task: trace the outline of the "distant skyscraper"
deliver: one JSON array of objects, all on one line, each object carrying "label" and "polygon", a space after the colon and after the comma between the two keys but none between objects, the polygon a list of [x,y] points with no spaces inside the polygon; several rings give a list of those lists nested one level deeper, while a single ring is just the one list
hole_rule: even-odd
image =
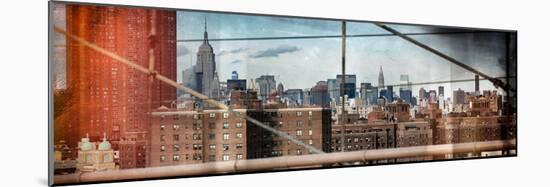
[{"label": "distant skyscraper", "polygon": [[326,82],[324,81],[320,81],[312,88],[311,89],[311,104],[319,106],[327,106],[330,104],[330,100],[328,90],[328,86]]},{"label": "distant skyscraper", "polygon": [[309,88],[305,88],[307,89],[304,89],[303,93],[303,97],[304,99],[302,103],[302,104],[308,106],[306,105],[311,105],[311,100],[312,96],[311,89]]},{"label": "distant skyscraper", "polygon": [[394,98],[393,86],[387,86],[387,96],[386,98],[388,103],[389,103],[393,102]]},{"label": "distant skyscraper", "polygon": [[359,97],[361,97],[363,99],[367,100],[367,89],[372,87],[371,83],[361,83],[360,86],[359,93]]},{"label": "distant skyscraper", "polygon": [[219,98],[219,80],[215,80],[217,79],[215,56],[212,46],[209,43],[208,39],[207,26],[206,20],[205,19],[204,31],[204,35],[203,42],[199,48],[197,55],[197,61],[195,71],[197,85],[197,90],[201,93],[211,98]]},{"label": "distant skyscraper", "polygon": [[427,91],[423,88],[420,88],[419,91],[419,99],[426,100],[428,97]]},{"label": "distant skyscraper", "polygon": [[409,76],[407,74],[404,74],[400,75],[400,84],[406,85],[407,86],[403,86],[400,88],[408,90],[412,90],[411,82],[409,80]]},{"label": "distant skyscraper", "polygon": [[376,100],[378,97],[378,90],[375,86],[374,88],[371,83],[361,83],[360,92],[360,97],[365,100],[365,105],[374,105],[376,104]]},{"label": "distant skyscraper", "polygon": [[412,101],[412,91],[407,89],[404,89],[400,88],[399,91],[399,95],[401,99],[405,102],[410,103],[408,104],[413,104]]},{"label": "distant skyscraper", "polygon": [[284,85],[281,83],[280,82],[277,86],[277,94],[279,97],[283,97],[284,91]]},{"label": "distant skyscraper", "polygon": [[265,102],[269,96],[272,92],[276,91],[276,84],[275,77],[272,75],[263,75],[258,78],[256,78],[256,85],[259,89],[260,97],[261,100]]},{"label": "distant skyscraper", "polygon": [[438,99],[437,94],[435,90],[430,90],[428,93],[428,97],[429,103],[436,103]]},{"label": "distant skyscraper", "polygon": [[338,100],[340,93],[339,82],[338,84],[337,79],[328,79],[327,82],[329,93],[329,97],[333,100],[338,101]]},{"label": "distant skyscraper", "polygon": [[439,86],[438,89],[438,95],[444,96],[444,86]]},{"label": "distant skyscraper", "polygon": [[237,80],[239,76],[238,75],[237,71],[233,71],[232,70],[231,79],[236,80]]},{"label": "distant skyscraper", "polygon": [[379,95],[378,94],[378,88],[371,85],[369,89],[369,87],[367,87],[366,99],[367,98],[369,106],[370,105],[375,105]]},{"label": "distant skyscraper", "polygon": [[[350,98],[355,98],[356,86],[356,75],[346,75],[345,78],[346,79],[343,87],[345,95],[347,95],[349,99]],[[336,76],[337,83],[337,87],[339,91],[340,91],[342,80],[343,82],[343,77],[341,74]],[[339,99],[337,99],[337,104],[338,103],[340,102]],[[339,93],[337,98],[341,96]]]},{"label": "distant skyscraper", "polygon": [[386,89],[381,89],[379,92],[379,98],[381,97],[385,99],[387,102],[388,98],[387,100],[388,94],[388,90]]},{"label": "distant skyscraper", "polygon": [[480,93],[479,86],[479,75],[475,75],[475,91],[476,93]]},{"label": "distant skyscraper", "polygon": [[465,104],[466,96],[466,94],[464,90],[461,90],[459,87],[459,89],[454,91],[453,94],[453,104]]},{"label": "distant skyscraper", "polygon": [[380,69],[378,77],[378,87],[379,89],[383,89],[385,87],[384,82],[384,77],[383,73],[382,66],[380,66]]},{"label": "distant skyscraper", "polygon": [[290,106],[299,106],[303,105],[304,95],[303,91],[300,89],[290,89],[285,92],[285,96],[288,100],[289,107]]}]

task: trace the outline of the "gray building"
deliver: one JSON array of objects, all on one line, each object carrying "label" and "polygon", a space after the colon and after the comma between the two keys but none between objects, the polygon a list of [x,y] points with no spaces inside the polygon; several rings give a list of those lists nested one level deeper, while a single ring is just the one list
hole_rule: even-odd
[{"label": "gray building", "polygon": [[263,102],[267,101],[267,100],[272,92],[276,91],[276,84],[275,77],[272,75],[263,75],[261,76],[255,80],[257,88],[259,89],[260,96],[259,97],[262,101]]},{"label": "gray building", "polygon": [[197,61],[195,69],[195,73],[196,89],[201,93],[211,98],[218,98],[220,90],[219,89],[219,81],[217,77],[216,68],[215,55],[212,46],[209,44],[208,37],[206,21],[205,22],[205,28],[203,42],[199,48],[197,55]]}]

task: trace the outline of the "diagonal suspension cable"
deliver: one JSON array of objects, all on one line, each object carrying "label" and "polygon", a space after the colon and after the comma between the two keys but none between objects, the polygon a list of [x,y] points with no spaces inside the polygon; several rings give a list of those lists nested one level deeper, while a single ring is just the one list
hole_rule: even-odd
[{"label": "diagonal suspension cable", "polygon": [[510,84],[505,83],[501,80],[496,78],[494,78],[482,72],[459,61],[458,60],[447,55],[414,39],[388,26],[384,24],[377,23],[373,23],[383,29],[400,37],[405,40],[410,42],[442,58],[454,64],[482,77],[488,80],[493,83],[495,87],[499,87],[505,90],[509,90],[515,92],[516,90],[509,85]]},{"label": "diagonal suspension cable", "polygon": [[[212,99],[207,96],[200,93],[192,89],[185,86],[179,84],[175,81],[167,77],[160,74],[156,71],[152,70],[137,64],[117,54],[107,50],[93,43],[89,42],[84,39],[66,32],[65,30],[58,27],[54,26],[54,31],[60,33],[68,38],[76,41],[84,46],[89,48],[104,55],[122,63],[141,72],[149,75],[160,81],[165,83],[178,89],[188,93],[196,97],[201,100],[234,114],[235,116],[242,117],[242,114],[231,109],[232,108],[218,101]],[[285,138],[309,150],[313,153],[322,154],[324,152],[295,138],[284,132],[279,131],[245,114],[244,115],[245,118],[254,124],[277,135]]]}]

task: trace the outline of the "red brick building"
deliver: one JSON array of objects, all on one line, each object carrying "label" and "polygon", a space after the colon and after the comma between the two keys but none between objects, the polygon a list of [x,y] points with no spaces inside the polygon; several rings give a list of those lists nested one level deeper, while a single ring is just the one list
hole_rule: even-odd
[{"label": "red brick building", "polygon": [[[106,133],[115,150],[119,149],[118,142],[123,141],[126,147],[120,150],[122,163],[121,168],[141,167],[146,164],[140,164],[143,160],[127,157],[125,150],[132,150],[127,153],[133,155],[137,147],[127,148],[131,145],[137,145],[141,146],[146,143],[148,127],[150,120],[148,113],[153,108],[168,104],[176,99],[176,89],[152,78],[113,59],[84,46],[73,40],[67,39],[67,90],[71,95],[71,119],[65,123],[71,123],[72,129],[68,132],[73,139],[68,140],[69,146],[75,146],[79,138],[89,134],[91,141],[97,141]],[[154,69],[159,73],[171,79],[176,80],[176,12],[169,10],[154,10],[139,8],[100,6],[79,5],[67,4],[66,9],[66,26],[67,33],[81,38],[144,67],[148,67],[151,59],[155,62]]]},{"label": "red brick building", "polygon": [[152,113],[150,148],[150,167],[233,160],[261,158],[290,155],[299,155],[312,154],[305,147],[299,146],[287,139],[262,128],[246,119],[245,114],[279,131],[284,132],[305,143],[325,152],[330,152],[330,109],[318,107],[300,108],[278,108],[277,105],[262,106],[255,91],[237,91],[231,94],[231,105],[239,115],[220,109],[179,110],[162,107]]}]

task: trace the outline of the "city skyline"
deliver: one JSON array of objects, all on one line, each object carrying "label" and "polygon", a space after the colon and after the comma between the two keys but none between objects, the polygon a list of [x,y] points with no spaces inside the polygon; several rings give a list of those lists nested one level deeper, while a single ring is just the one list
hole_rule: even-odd
[{"label": "city skyline", "polygon": [[[254,79],[263,75],[274,75],[278,77],[277,82],[282,82],[287,89],[300,88],[298,89],[310,88],[315,85],[317,81],[340,74],[340,39],[330,38],[317,39],[258,41],[211,41],[215,54],[221,53],[216,58],[219,76],[221,81],[228,80],[232,71],[237,71],[243,79]],[[383,66],[387,85],[399,84],[399,75],[404,74],[409,74],[411,83],[421,82],[440,81],[458,79],[472,79],[474,75],[422,49],[412,45],[397,37],[382,37],[378,38],[348,38],[347,69],[346,74],[357,74],[357,83],[368,82],[375,84],[378,76],[378,67]],[[202,28],[188,25],[201,25],[204,19],[209,19],[209,30],[210,38],[231,38],[277,36],[286,36],[281,33],[286,33],[292,36],[333,35],[341,34],[339,23],[333,21],[298,19],[241,15],[230,15],[218,13],[205,13],[180,11],[178,15],[178,40],[202,39]],[[434,46],[494,77],[500,77],[504,76],[503,57],[500,35],[482,34],[466,34],[455,36],[414,36],[419,40]],[[191,66],[196,60],[196,51],[200,42],[178,42],[178,79],[184,69]],[[386,32],[369,23],[359,23],[349,22],[348,27],[348,34],[381,34]],[[431,27],[390,25],[404,32],[435,32],[443,29],[435,29]],[[467,83],[445,84],[447,94],[459,88],[468,90],[472,87]],[[258,58],[253,57],[260,52],[272,52],[273,56]],[[485,89],[494,88],[491,82],[481,81],[481,87]],[[318,67],[322,71],[309,73],[311,66]],[[437,89],[438,85],[425,85],[426,90]],[[417,95],[420,86],[413,86],[413,95]],[[300,74],[301,78],[297,80],[288,80],[296,74]],[[472,56],[472,51],[480,51]],[[315,61],[310,57],[314,53]],[[480,59],[485,62],[479,64]],[[427,75],[421,77],[413,75]],[[327,68],[332,70],[327,72]]]},{"label": "city skyline", "polygon": [[[515,71],[505,73],[502,67],[514,67],[515,56],[502,60],[502,53],[501,33],[475,32],[466,29],[388,24],[377,27],[371,23],[213,13],[126,7],[68,4],[54,7],[53,68],[53,134],[50,149],[53,153],[51,173],[59,184],[86,182],[80,179],[91,176],[90,181],[151,178],[137,172],[156,172],[157,177],[184,176],[188,173],[208,175],[246,171],[267,171],[304,168],[327,168],[345,165],[371,165],[468,158],[515,156],[517,113],[515,93],[517,84],[488,86],[486,77],[499,77],[502,73],[515,79]],[[453,63],[445,61],[443,55],[411,45],[416,40],[457,58]],[[411,39],[390,30],[388,26],[413,35]],[[380,28],[393,32],[408,40],[391,35]],[[349,37],[340,37],[339,32],[346,33],[346,22]],[[515,40],[515,35],[507,34],[506,41]],[[93,177],[104,174],[110,175],[100,179]],[[196,167],[207,168],[195,173]],[[173,169],[164,170],[159,166],[166,166]],[[498,91],[497,86],[509,90]],[[289,161],[298,157],[305,160]],[[455,61],[467,61],[465,65]],[[459,143],[460,149],[452,148]],[[345,61],[345,70],[340,67]]]},{"label": "city skyline", "polygon": [[[286,89],[303,89],[313,87],[318,81],[327,79],[340,74],[340,39],[332,38],[315,39],[247,42],[243,41],[210,41],[216,55],[216,61],[219,79],[223,82],[230,78],[232,71],[238,71],[242,79],[254,79],[263,75],[275,75],[277,83],[283,83]],[[379,38],[348,38],[347,69],[346,74],[355,74],[357,78],[357,89],[360,83],[368,82],[377,87],[378,67],[384,67],[386,85],[400,84],[399,75],[408,74],[412,83],[461,79],[471,79],[474,75],[441,59],[396,37],[381,37]],[[202,39],[204,20],[210,18],[209,25],[210,38],[224,38],[284,36],[336,35],[341,34],[339,22],[322,20],[301,19],[197,12],[177,11],[177,39]],[[419,40],[435,46],[459,59],[493,77],[503,77],[505,73],[502,59],[503,54],[498,46],[500,42],[499,34],[465,34],[457,36],[414,36]],[[198,48],[201,42],[177,42],[177,81],[181,83],[182,71],[196,64]],[[439,85],[443,85],[447,94],[459,88],[467,91],[475,88],[468,82],[463,83],[419,85],[412,86],[413,96],[418,96],[418,90],[422,87],[428,90],[436,90]],[[369,23],[349,22],[348,27],[348,34],[381,34],[386,32]],[[65,63],[63,48],[55,48],[57,59],[54,67],[56,82],[60,82],[59,88],[64,88],[65,74],[63,70]],[[442,30],[427,26],[390,25],[404,32],[421,33]],[[59,5],[54,8],[55,19],[53,23],[64,28],[64,6]],[[488,81],[482,80],[479,85],[483,90],[496,88]],[[54,34],[54,43],[62,45],[65,39]],[[320,71],[310,73],[310,67],[319,67]],[[302,76],[299,80],[290,80],[297,73]],[[483,59],[485,63],[476,63],[478,59]],[[424,57],[426,58],[410,58],[410,56]],[[481,51],[473,55],[471,51]],[[484,41],[475,41],[476,37]],[[403,48],[411,52],[403,52]],[[295,68],[279,68],[292,66]]]}]

